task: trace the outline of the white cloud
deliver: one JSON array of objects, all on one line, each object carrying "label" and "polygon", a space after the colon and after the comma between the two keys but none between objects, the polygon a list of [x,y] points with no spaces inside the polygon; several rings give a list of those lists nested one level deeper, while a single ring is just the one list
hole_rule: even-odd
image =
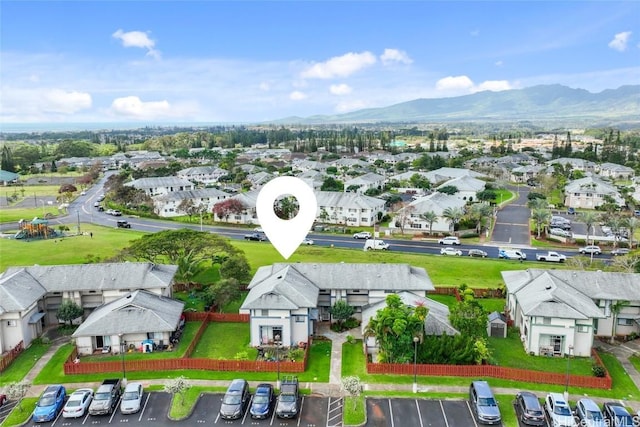
[{"label": "white cloud", "polygon": [[303,100],[307,98],[307,95],[304,93],[300,91],[294,91],[289,94],[289,98],[292,100],[297,101]]},{"label": "white cloud", "polygon": [[495,63],[496,66],[501,67],[503,65],[503,61],[501,60],[497,61]]},{"label": "white cloud", "polygon": [[474,88],[474,91],[495,91],[493,92],[508,90],[513,88],[509,81],[505,80],[495,80],[493,81],[486,81],[481,83]]},{"label": "white cloud", "polygon": [[130,118],[149,119],[167,117],[172,115],[171,107],[168,101],[164,100],[160,101],[153,101],[143,102],[138,96],[128,96],[114,99],[110,109],[111,113],[118,116],[122,116]]},{"label": "white cloud", "polygon": [[267,82],[262,82],[259,84],[259,88],[261,91],[265,91],[265,92],[270,90],[270,84]]},{"label": "white cloud", "polygon": [[350,94],[352,92],[352,88],[348,85],[346,84],[335,84],[330,86],[330,93],[334,95],[338,95],[338,96]]},{"label": "white cloud", "polygon": [[59,89],[52,89],[43,92],[42,97],[45,104],[42,111],[58,113],[72,114],[84,109],[92,108],[92,99],[89,93],[74,91],[67,91]]},{"label": "white cloud", "polygon": [[112,37],[121,40],[123,47],[134,47],[147,49],[147,55],[158,59],[160,56],[160,51],[155,49],[155,41],[149,38],[146,32],[136,31],[125,32],[121,29],[119,29],[111,35]]},{"label": "white cloud", "polygon": [[394,63],[411,64],[413,61],[408,55],[405,51],[394,49],[390,49],[388,48],[384,50],[384,53],[380,57],[380,59],[384,65],[389,65]]},{"label": "white cloud", "polygon": [[614,37],[608,44],[609,47],[615,50],[622,52],[626,50],[630,38],[632,33],[631,31],[624,31],[626,32],[617,33]]},{"label": "white cloud", "polygon": [[471,79],[464,75],[462,76],[449,76],[441,79],[436,82],[436,90],[444,92],[451,92],[470,91],[474,85]]},{"label": "white cloud", "polygon": [[376,57],[371,53],[367,51],[360,53],[355,53],[351,52],[341,56],[331,58],[325,62],[313,64],[300,73],[302,78],[328,79],[338,77],[346,77],[362,69],[370,66],[376,63]]}]

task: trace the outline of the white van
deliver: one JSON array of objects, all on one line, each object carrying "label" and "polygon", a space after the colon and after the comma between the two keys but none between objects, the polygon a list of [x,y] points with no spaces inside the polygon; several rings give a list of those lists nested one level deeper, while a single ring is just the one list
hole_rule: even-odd
[{"label": "white van", "polygon": [[504,259],[509,259],[526,260],[526,254],[520,250],[516,249],[499,248],[499,258]]},{"label": "white van", "polygon": [[379,239],[375,239],[371,238],[366,241],[364,245],[364,250],[388,250],[390,249],[390,245]]}]

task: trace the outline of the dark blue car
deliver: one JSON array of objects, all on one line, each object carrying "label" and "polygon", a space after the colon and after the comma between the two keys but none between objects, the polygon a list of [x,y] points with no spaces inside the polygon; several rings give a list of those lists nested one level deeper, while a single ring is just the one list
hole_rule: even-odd
[{"label": "dark blue car", "polygon": [[64,386],[60,385],[51,385],[46,388],[37,403],[32,416],[34,422],[48,422],[54,420],[63,408],[66,397],[66,390]]},{"label": "dark blue car", "polygon": [[265,384],[259,384],[256,390],[250,409],[250,414],[253,419],[267,418],[270,416],[275,400],[273,385],[264,383]]}]

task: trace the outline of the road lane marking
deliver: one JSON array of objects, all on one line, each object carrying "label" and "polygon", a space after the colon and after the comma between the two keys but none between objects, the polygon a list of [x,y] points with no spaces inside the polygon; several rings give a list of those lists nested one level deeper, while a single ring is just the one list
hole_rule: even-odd
[{"label": "road lane marking", "polygon": [[449,426],[447,418],[442,402],[442,400],[439,401],[439,402],[441,409],[443,417],[446,427],[450,427]]},{"label": "road lane marking", "polygon": [[146,399],[144,404],[140,415],[138,420],[141,421],[143,415],[150,397],[150,393],[147,393],[147,399]]},{"label": "road lane marking", "polygon": [[415,403],[416,403],[416,407],[419,417],[420,423],[420,427],[424,427],[423,424],[421,414],[419,407],[418,401],[416,398]]}]

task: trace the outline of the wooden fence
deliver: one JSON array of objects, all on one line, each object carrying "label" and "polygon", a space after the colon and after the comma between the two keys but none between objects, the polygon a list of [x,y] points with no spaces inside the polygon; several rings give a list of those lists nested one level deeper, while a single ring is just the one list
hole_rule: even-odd
[{"label": "wooden fence", "polygon": [[10,350],[0,358],[0,372],[2,372],[11,365],[11,364],[18,356],[24,349],[24,342],[20,341],[14,348]]},{"label": "wooden fence", "polygon": [[[479,378],[488,377],[525,382],[564,385],[568,382],[569,386],[590,388],[611,389],[612,385],[612,380],[605,368],[605,377],[571,375],[567,378],[567,374],[536,371],[489,365],[449,365],[421,364],[415,365],[407,364],[367,363],[367,374],[386,374],[413,375],[415,370],[416,374],[422,376],[475,377]],[[592,349],[592,353],[598,365],[605,367],[596,351]]]},{"label": "wooden fence", "polygon": [[[226,371],[263,372],[274,372],[278,370],[285,373],[300,373],[306,370],[312,340],[309,336],[303,360],[299,361],[251,361],[219,360],[199,358],[190,358],[210,321],[221,322],[249,322],[249,316],[242,314],[230,314],[206,312],[184,312],[186,321],[202,321],[201,325],[181,358],[169,359],[127,360],[125,355],[124,367],[127,372],[142,371],[158,371],[191,369],[196,370]],[[78,350],[74,349],[64,365],[64,375],[96,373],[103,373],[120,372],[123,367],[123,361],[85,362],[75,363]]]}]

